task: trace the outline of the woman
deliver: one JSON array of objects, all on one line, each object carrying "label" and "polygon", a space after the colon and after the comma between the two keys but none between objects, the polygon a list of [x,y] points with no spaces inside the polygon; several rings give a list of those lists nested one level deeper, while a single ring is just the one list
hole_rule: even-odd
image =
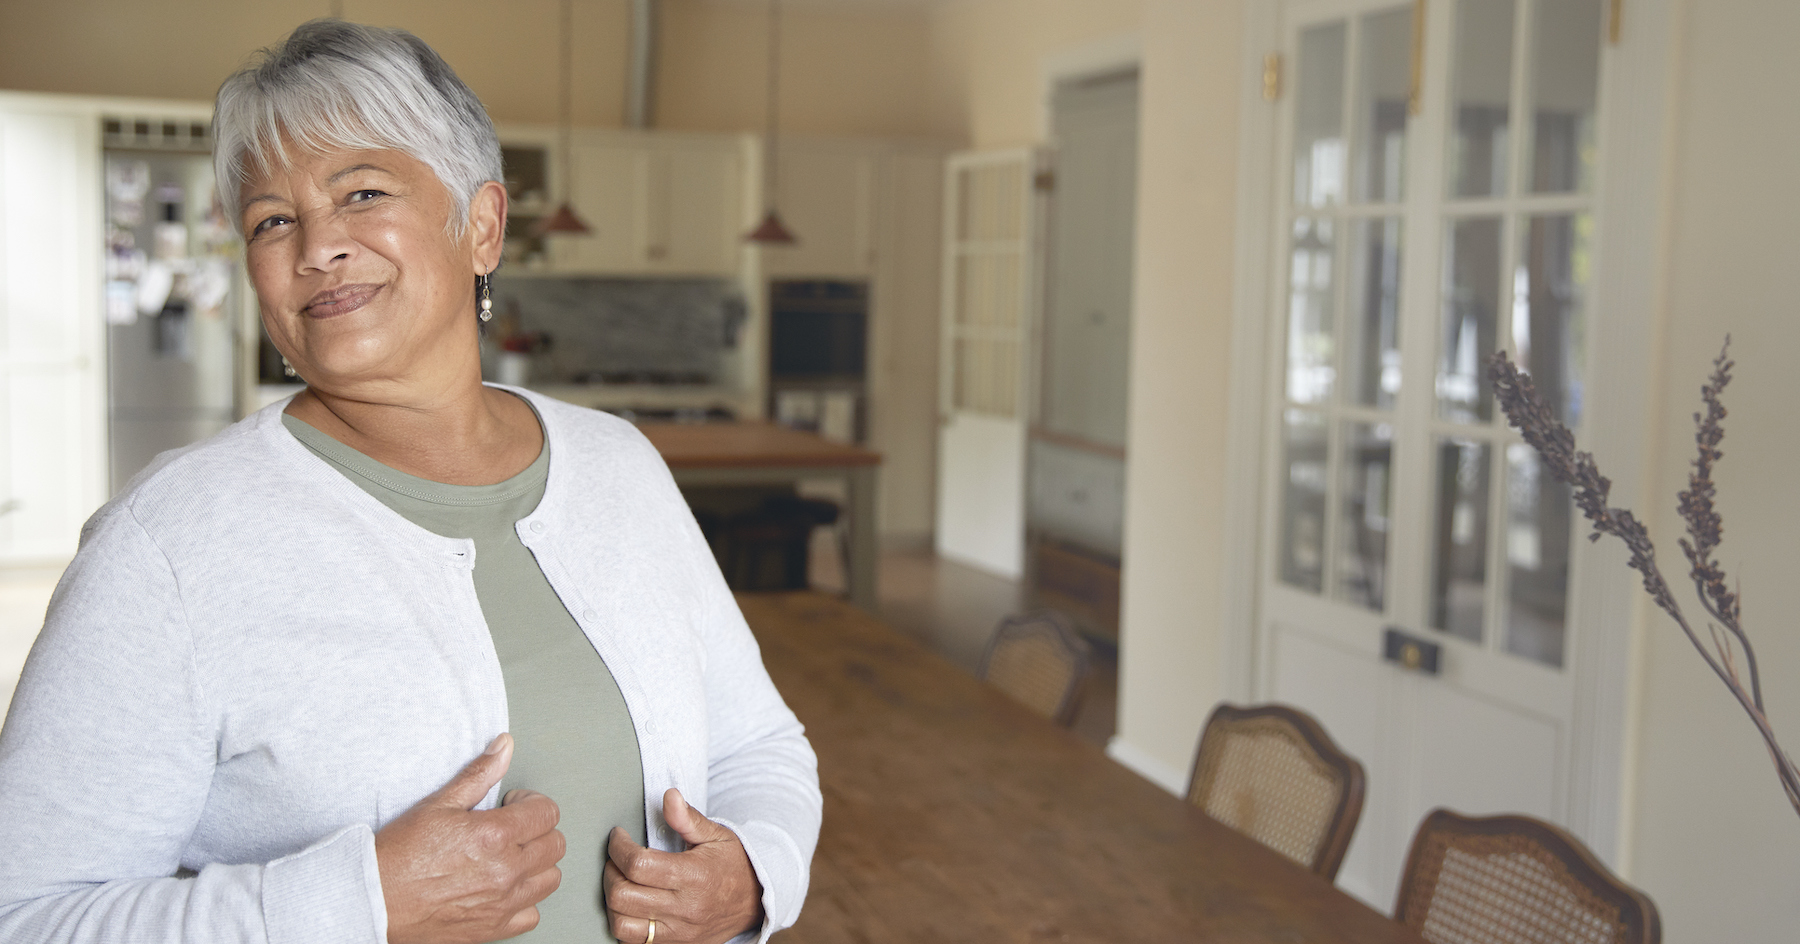
[{"label": "woman", "polygon": [[814,758],[798,724],[771,685],[752,639],[663,463],[632,426],[603,414],[480,382],[477,327],[507,216],[497,140],[482,106],[434,52],[407,33],[315,20],[222,86],[214,119],[220,197],[240,224],[266,331],[309,388],[198,445],[164,455],[89,521],[22,676],[0,745],[0,941],[483,942],[531,931],[531,941],[711,942],[784,928],[798,915],[821,813]]}]

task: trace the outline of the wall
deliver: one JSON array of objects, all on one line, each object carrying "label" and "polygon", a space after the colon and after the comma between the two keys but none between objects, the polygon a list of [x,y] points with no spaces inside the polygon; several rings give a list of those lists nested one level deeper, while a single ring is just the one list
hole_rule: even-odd
[{"label": "wall", "polygon": [[[329,0],[286,3],[269,0],[61,0],[57,3],[10,3],[0,28],[0,87],[30,90],[210,100],[220,82],[256,50],[278,41],[300,22],[332,12]],[[343,14],[353,21],[412,29],[446,58],[500,121],[551,122],[557,117],[559,3],[555,0],[509,0],[501,17],[494,4],[459,0],[343,0]],[[615,126],[622,122],[629,0],[580,0],[574,7],[573,111],[576,123]]]},{"label": "wall", "polygon": [[[958,131],[953,117],[934,105],[926,64],[931,36],[927,17],[918,4],[859,3],[835,6],[783,3],[778,80],[780,121],[782,130],[816,134],[948,136]],[[657,125],[677,129],[761,131],[765,125],[768,21],[766,3],[741,0],[659,0],[662,40],[657,65]]]},{"label": "wall", "polygon": [[[268,0],[72,0],[44,3],[11,0],[0,6],[0,88],[210,101],[220,82],[255,50],[277,42],[298,23],[332,13],[331,1],[279,2]],[[859,4],[848,10],[800,4],[784,12],[783,127],[830,134],[931,135],[955,132],[955,119],[936,106],[926,69],[929,32],[923,9],[908,4]],[[353,21],[410,29],[435,47],[477,93],[497,121],[550,124],[558,119],[560,2],[552,0],[341,0],[342,14]],[[737,0],[661,0],[657,123],[690,130],[754,130],[764,126],[765,5]],[[575,124],[615,128],[623,123],[631,8],[629,0],[574,0],[571,114]]]},{"label": "wall", "polygon": [[1228,397],[1232,319],[1240,44],[1238,0],[1150,0],[1145,10],[1143,85],[1125,538],[1119,722],[1112,753],[1162,782],[1184,785],[1204,716],[1224,697],[1223,589]]},{"label": "wall", "polygon": [[953,0],[932,7],[930,27],[936,83],[928,91],[931,112],[941,120],[954,122],[974,149],[985,150],[1039,143],[1044,139],[1045,89],[1043,83],[1047,61],[1082,47],[1138,32],[1143,25],[1144,0]]},{"label": "wall", "polygon": [[[1698,613],[1676,542],[1683,530],[1674,508],[1694,454],[1692,413],[1702,407],[1698,392],[1725,335],[1731,333],[1736,377],[1726,392],[1724,456],[1714,475],[1726,531],[1719,558],[1743,594],[1743,622],[1758,652],[1770,720],[1792,754],[1800,757],[1800,637],[1792,614],[1800,613],[1800,583],[1793,578],[1800,521],[1795,405],[1800,402],[1800,319],[1795,318],[1800,282],[1791,235],[1800,210],[1793,155],[1800,152],[1800,75],[1787,42],[1800,28],[1800,8],[1785,0],[1689,0],[1682,13],[1675,85],[1676,106],[1664,331],[1657,371],[1661,428],[1654,458],[1653,508],[1645,508],[1666,574],[1691,619]],[[1670,619],[1645,608],[1629,875],[1656,900],[1664,916],[1666,941],[1791,941],[1800,920],[1800,816],[1786,803],[1756,730]]]}]

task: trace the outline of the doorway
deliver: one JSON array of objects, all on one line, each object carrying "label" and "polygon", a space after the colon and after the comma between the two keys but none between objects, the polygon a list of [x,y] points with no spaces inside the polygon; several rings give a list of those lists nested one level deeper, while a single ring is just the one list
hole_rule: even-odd
[{"label": "doorway", "polygon": [[1035,397],[1027,448],[1026,585],[1033,602],[1069,613],[1090,634],[1117,642],[1122,561],[1138,142],[1139,77],[1135,68],[1062,80],[1053,87],[1050,106],[1053,170],[1038,185],[1048,193],[1046,267],[1042,324],[1038,334]]}]

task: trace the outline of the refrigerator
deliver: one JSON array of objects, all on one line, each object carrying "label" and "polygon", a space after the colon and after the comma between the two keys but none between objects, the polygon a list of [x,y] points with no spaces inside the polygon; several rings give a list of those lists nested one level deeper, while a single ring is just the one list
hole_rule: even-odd
[{"label": "refrigerator", "polygon": [[108,371],[108,431],[111,492],[116,494],[159,453],[204,439],[228,426],[237,416],[239,328],[244,289],[241,271],[241,242],[215,202],[210,155],[197,151],[108,149],[105,153],[106,274],[105,295]]}]

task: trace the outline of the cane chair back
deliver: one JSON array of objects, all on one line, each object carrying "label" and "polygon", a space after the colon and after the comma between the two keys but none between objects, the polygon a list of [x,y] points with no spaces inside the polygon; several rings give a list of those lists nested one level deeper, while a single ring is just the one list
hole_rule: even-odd
[{"label": "cane chair back", "polygon": [[1364,798],[1364,773],[1360,762],[1341,750],[1314,718],[1294,708],[1273,704],[1241,708],[1222,703],[1211,715],[1203,731],[1187,798],[1213,818],[1283,854],[1327,879],[1335,878],[1360,816]]},{"label": "cane chair back", "polygon": [[1439,808],[1426,817],[1416,833],[1401,882],[1394,918],[1436,944],[1659,944],[1661,924],[1653,901],[1615,876],[1580,841],[1552,824],[1518,814],[1471,819]]},{"label": "cane chair back", "polygon": [[1046,610],[1023,616],[1008,616],[997,627],[981,660],[977,675],[1033,709],[1065,727],[1074,724],[1091,664],[1091,647],[1079,634],[1067,617],[1054,611]]}]

